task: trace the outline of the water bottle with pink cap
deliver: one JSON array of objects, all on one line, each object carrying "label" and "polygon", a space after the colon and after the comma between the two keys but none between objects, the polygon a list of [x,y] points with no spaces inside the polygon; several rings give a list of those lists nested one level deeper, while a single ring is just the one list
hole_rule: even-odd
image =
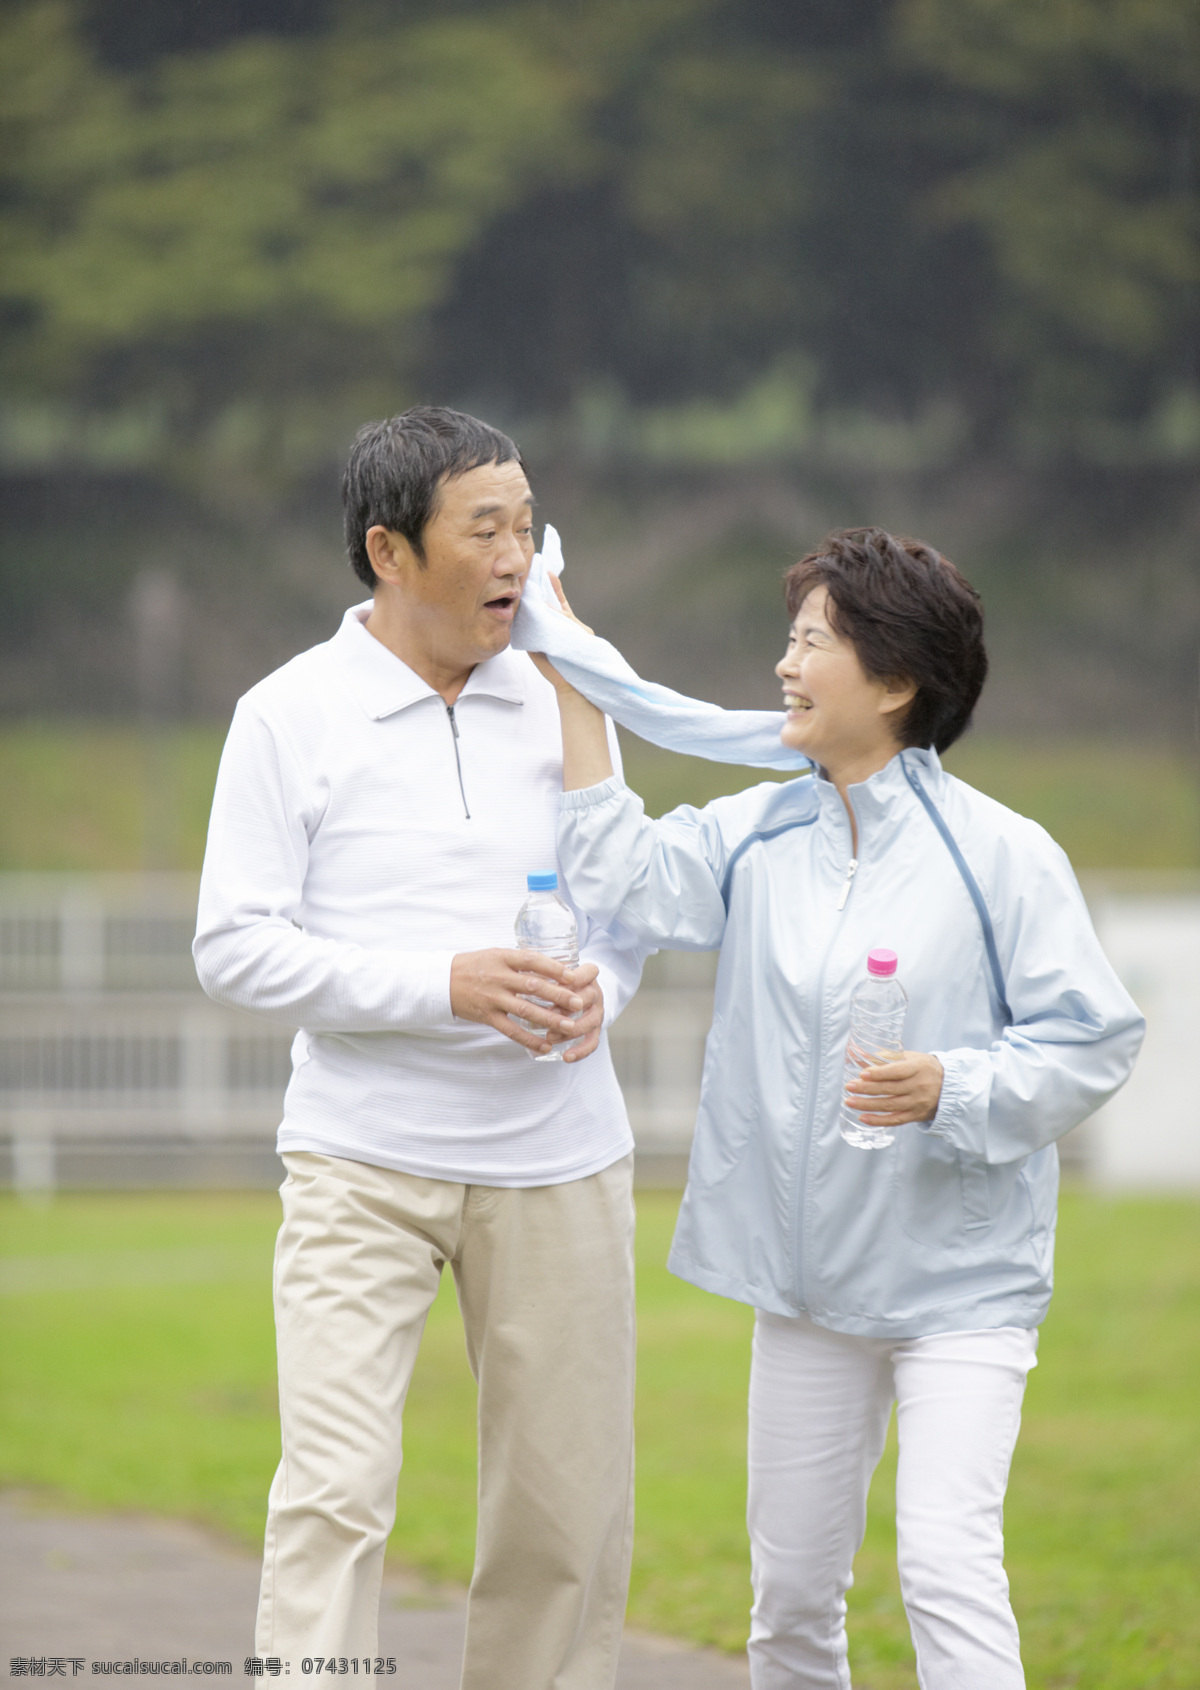
[{"label": "water bottle with pink cap", "polygon": [[[903,1050],[903,1030],[908,998],[896,975],[897,954],[888,949],[875,949],[868,953],[866,978],[853,990],[850,1002],[850,1031],[846,1050],[843,1091],[863,1068],[896,1059]],[[865,1149],[883,1149],[894,1141],[894,1129],[867,1125],[843,1102],[841,1116],[841,1135],[850,1145]]]}]

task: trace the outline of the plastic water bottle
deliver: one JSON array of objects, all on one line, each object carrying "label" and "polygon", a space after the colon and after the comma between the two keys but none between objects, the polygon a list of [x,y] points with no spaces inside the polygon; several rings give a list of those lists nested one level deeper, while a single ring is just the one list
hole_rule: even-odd
[{"label": "plastic water bottle", "polygon": [[[852,992],[850,1029],[845,1058],[843,1091],[864,1067],[896,1059],[903,1050],[903,1030],[908,997],[896,976],[897,955],[888,949],[875,949],[867,955],[867,977]],[[885,1148],[894,1141],[894,1129],[867,1125],[843,1102],[841,1114],[841,1135],[850,1145],[865,1149]]]},{"label": "plastic water bottle", "polygon": [[[568,967],[576,967],[579,961],[577,925],[572,911],[559,895],[557,873],[528,873],[527,880],[528,896],[518,912],[515,924],[516,941],[519,948],[541,952],[554,958]],[[529,1053],[535,1061],[560,1061],[577,1040],[555,1044],[548,1054]],[[517,1017],[522,1027],[543,1035],[546,1030]],[[545,1005],[549,1001],[530,996],[528,1001]]]}]

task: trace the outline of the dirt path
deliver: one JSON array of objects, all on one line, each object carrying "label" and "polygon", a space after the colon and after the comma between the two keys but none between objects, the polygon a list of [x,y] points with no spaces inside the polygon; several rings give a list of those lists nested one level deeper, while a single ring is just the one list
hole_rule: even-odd
[{"label": "dirt path", "polygon": [[[258,1561],[188,1524],[140,1517],[66,1514],[28,1494],[0,1495],[0,1675],[12,1676],[12,1660],[37,1662],[35,1675],[93,1678],[93,1660],[232,1660],[234,1680],[247,1683],[243,1665],[251,1644],[258,1578]],[[464,1614],[463,1595],[389,1575],[381,1609],[380,1652],[397,1660],[394,1690],[458,1690]],[[749,1680],[744,1660],[732,1660],[666,1640],[626,1634],[617,1690],[746,1690]]]}]

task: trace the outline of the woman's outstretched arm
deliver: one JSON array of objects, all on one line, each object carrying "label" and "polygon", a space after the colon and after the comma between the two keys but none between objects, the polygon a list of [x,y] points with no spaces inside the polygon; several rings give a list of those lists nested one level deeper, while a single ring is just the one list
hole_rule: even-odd
[{"label": "woman's outstretched arm", "polygon": [[[614,773],[604,715],[560,676],[542,654],[529,654],[555,688],[561,715],[564,753],[564,792],[558,830],[558,856],[573,902],[604,927],[618,924],[647,945],[704,950],[721,946],[727,915],[723,886],[727,869],[748,835],[777,823],[780,808],[795,809],[795,787],[767,782],[698,810],[686,805],[655,821],[645,816],[642,802]],[[556,581],[559,600],[565,615],[572,615]]]},{"label": "woman's outstretched arm", "polygon": [[[531,653],[532,660],[555,689],[560,714],[563,748],[563,790],[574,791],[597,785],[614,774],[605,715],[565,680],[542,653]],[[584,627],[572,611],[557,577],[549,577],[564,614]]]},{"label": "woman's outstretched arm", "polygon": [[557,678],[556,685],[563,744],[563,785],[566,792],[596,786],[614,774],[606,722],[603,713],[568,684]]}]

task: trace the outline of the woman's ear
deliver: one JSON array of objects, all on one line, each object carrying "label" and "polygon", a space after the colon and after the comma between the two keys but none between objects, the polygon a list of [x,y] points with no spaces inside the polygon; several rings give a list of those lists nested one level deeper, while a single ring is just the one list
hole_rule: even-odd
[{"label": "woman's ear", "polygon": [[879,709],[882,714],[889,715],[906,708],[915,698],[919,690],[918,684],[902,677],[891,677],[885,683],[885,690],[880,700]]}]

